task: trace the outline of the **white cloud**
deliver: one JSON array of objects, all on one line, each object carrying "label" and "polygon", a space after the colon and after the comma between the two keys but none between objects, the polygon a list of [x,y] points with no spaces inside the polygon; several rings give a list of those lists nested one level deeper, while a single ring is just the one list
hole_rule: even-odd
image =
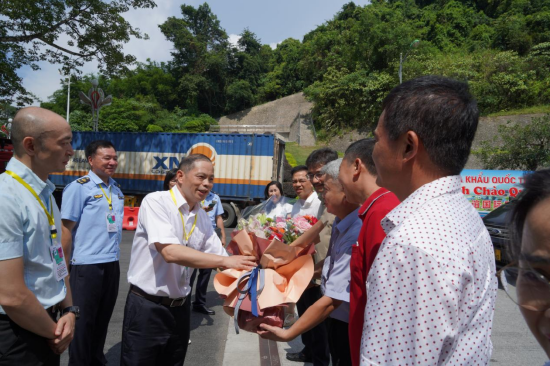
[{"label": "white cloud", "polygon": [[274,43],[270,43],[269,45],[273,50],[277,48],[278,45],[282,43],[282,41],[281,41]]},{"label": "white cloud", "polygon": [[240,35],[235,34],[231,34],[227,37],[229,38],[229,42],[235,47],[238,47],[238,42],[241,37]]},{"label": "white cloud", "polygon": [[[180,16],[179,6],[172,1],[164,0],[157,2],[158,6],[153,9],[133,9],[124,14],[124,18],[133,26],[140,29],[140,32],[149,34],[149,40],[137,39],[133,38],[123,46],[125,53],[134,55],[139,62],[145,62],[148,58],[158,62],[171,60],[170,52],[173,46],[171,42],[167,41],[159,29],[158,25],[164,22],[170,16]],[[40,70],[35,71],[27,67],[20,69],[18,73],[23,79],[22,85],[34,94],[42,101],[47,101],[54,91],[60,88],[60,82],[61,78],[58,72],[61,65],[44,62],[38,62]],[[87,63],[80,69],[84,74],[94,73],[98,73],[98,64],[95,59],[94,61]],[[65,45],[68,39],[67,37],[61,36],[57,43]],[[41,103],[36,101],[32,105],[38,105]]]}]

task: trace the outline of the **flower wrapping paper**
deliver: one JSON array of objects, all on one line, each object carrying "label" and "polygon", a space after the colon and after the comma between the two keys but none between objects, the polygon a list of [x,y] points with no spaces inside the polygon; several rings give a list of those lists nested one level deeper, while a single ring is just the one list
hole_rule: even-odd
[{"label": "flower wrapping paper", "polygon": [[[289,303],[296,303],[309,284],[314,273],[314,263],[311,255],[314,251],[314,246],[310,245],[304,248],[289,246],[276,239],[269,240],[261,238],[244,230],[232,233],[232,240],[227,247],[228,252],[235,255],[251,255],[256,257],[258,263],[264,271],[265,283],[263,290],[257,297],[258,317],[253,316],[251,309],[252,304],[249,293],[241,304],[237,321],[240,329],[251,332],[256,332],[260,324],[265,323],[275,326],[282,327],[284,320],[284,307]],[[214,281],[214,287],[224,300],[224,310],[228,315],[233,316],[239,293],[237,289],[237,280],[248,271],[228,269],[216,274]],[[241,282],[240,289],[247,283]]]}]

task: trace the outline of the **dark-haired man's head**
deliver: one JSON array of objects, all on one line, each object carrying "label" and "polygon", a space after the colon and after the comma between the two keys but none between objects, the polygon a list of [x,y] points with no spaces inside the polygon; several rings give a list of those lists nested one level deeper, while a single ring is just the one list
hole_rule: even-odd
[{"label": "dark-haired man's head", "polygon": [[96,140],[87,145],[85,149],[85,154],[92,171],[108,185],[109,179],[115,172],[118,165],[118,159],[116,150],[114,146],[110,141],[104,140]]},{"label": "dark-haired man's head", "polygon": [[299,198],[304,200],[308,198],[313,192],[313,187],[310,181],[307,176],[308,172],[308,168],[304,165],[299,166],[295,166],[291,171],[293,189],[294,189]]},{"label": "dark-haired man's head", "polygon": [[324,183],[323,180],[323,176],[320,172],[322,168],[330,162],[338,159],[338,153],[333,149],[326,147],[314,151],[309,155],[306,161],[306,164],[308,172],[308,178],[311,182],[315,190],[319,194],[323,192]]},{"label": "dark-haired man's head", "polygon": [[214,180],[214,168],[210,159],[204,155],[200,154],[192,154],[182,159],[178,168],[176,179],[178,188],[189,205],[190,209],[192,209],[196,203],[200,202],[206,198],[213,186]]},{"label": "dark-haired man's head", "polygon": [[371,138],[365,138],[357,141],[351,144],[347,149],[340,167],[339,180],[349,202],[356,204],[362,204],[370,195],[379,188],[376,184],[376,168],[372,156],[373,148],[374,150],[375,140]]},{"label": "dark-haired man's head", "polygon": [[466,163],[477,127],[479,114],[476,102],[469,92],[467,84],[444,77],[434,76],[424,76],[404,83],[393,89],[383,102],[383,109],[375,133],[376,143],[373,154],[378,176],[377,183],[395,193],[402,201],[419,187],[441,177],[460,174]]},{"label": "dark-haired man's head", "polygon": [[53,112],[39,107],[28,107],[20,110],[16,114],[12,123],[11,136],[14,148],[15,158],[27,166],[43,180],[47,180],[49,174],[55,172],[63,172],[66,166],[74,152],[71,145],[72,137],[72,133],[69,125],[64,118]]}]

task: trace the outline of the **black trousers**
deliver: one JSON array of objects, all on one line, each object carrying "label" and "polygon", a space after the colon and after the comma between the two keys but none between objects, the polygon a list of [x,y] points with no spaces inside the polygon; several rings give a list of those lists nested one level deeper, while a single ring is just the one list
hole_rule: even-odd
[{"label": "black trousers", "polygon": [[349,325],[348,323],[332,318],[328,318],[326,321],[327,328],[328,328],[330,352],[333,366],[352,366],[348,331]]},{"label": "black trousers", "polygon": [[[2,314],[0,317],[0,366],[59,366],[60,362],[60,356],[55,354],[47,344],[47,339],[20,327],[7,316]],[[50,315],[55,322],[53,314]]]},{"label": "black trousers", "polygon": [[70,273],[70,282],[74,306],[79,306],[81,315],[75,327],[75,334],[69,348],[69,366],[95,365],[105,365],[107,362],[103,352],[105,342],[109,324],[117,298],[119,286],[120,274],[119,261],[105,263],[84,265],[72,265]]},{"label": "black trousers", "polygon": [[195,298],[193,302],[193,306],[206,306],[206,296],[208,285],[212,270],[210,269],[194,269],[194,270],[190,279],[191,295],[193,287],[194,282],[198,271],[199,273],[197,283],[195,289]]},{"label": "black trousers", "polygon": [[[313,361],[313,366],[328,366],[330,361],[328,334],[325,322],[323,322],[301,335],[302,341],[304,345],[303,353],[307,356],[311,356]],[[309,307],[322,297],[322,294],[320,286],[316,286],[306,289],[296,304],[299,315],[302,316]]]},{"label": "black trousers", "polygon": [[189,297],[183,306],[171,308],[148,300],[130,291],[127,297],[124,313],[121,358],[121,365],[134,366],[147,365],[180,366],[184,364],[190,333],[190,304]]}]

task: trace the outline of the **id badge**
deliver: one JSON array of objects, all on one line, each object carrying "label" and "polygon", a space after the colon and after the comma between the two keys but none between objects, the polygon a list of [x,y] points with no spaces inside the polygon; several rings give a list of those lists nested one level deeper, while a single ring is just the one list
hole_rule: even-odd
[{"label": "id badge", "polygon": [[54,271],[56,280],[59,281],[63,280],[68,274],[68,271],[62,247],[58,242],[54,242],[54,243],[50,248],[52,258],[54,265]]},{"label": "id badge", "polygon": [[107,232],[111,233],[116,232],[118,231],[115,214],[113,211],[109,211],[108,213],[107,211],[106,218]]}]

